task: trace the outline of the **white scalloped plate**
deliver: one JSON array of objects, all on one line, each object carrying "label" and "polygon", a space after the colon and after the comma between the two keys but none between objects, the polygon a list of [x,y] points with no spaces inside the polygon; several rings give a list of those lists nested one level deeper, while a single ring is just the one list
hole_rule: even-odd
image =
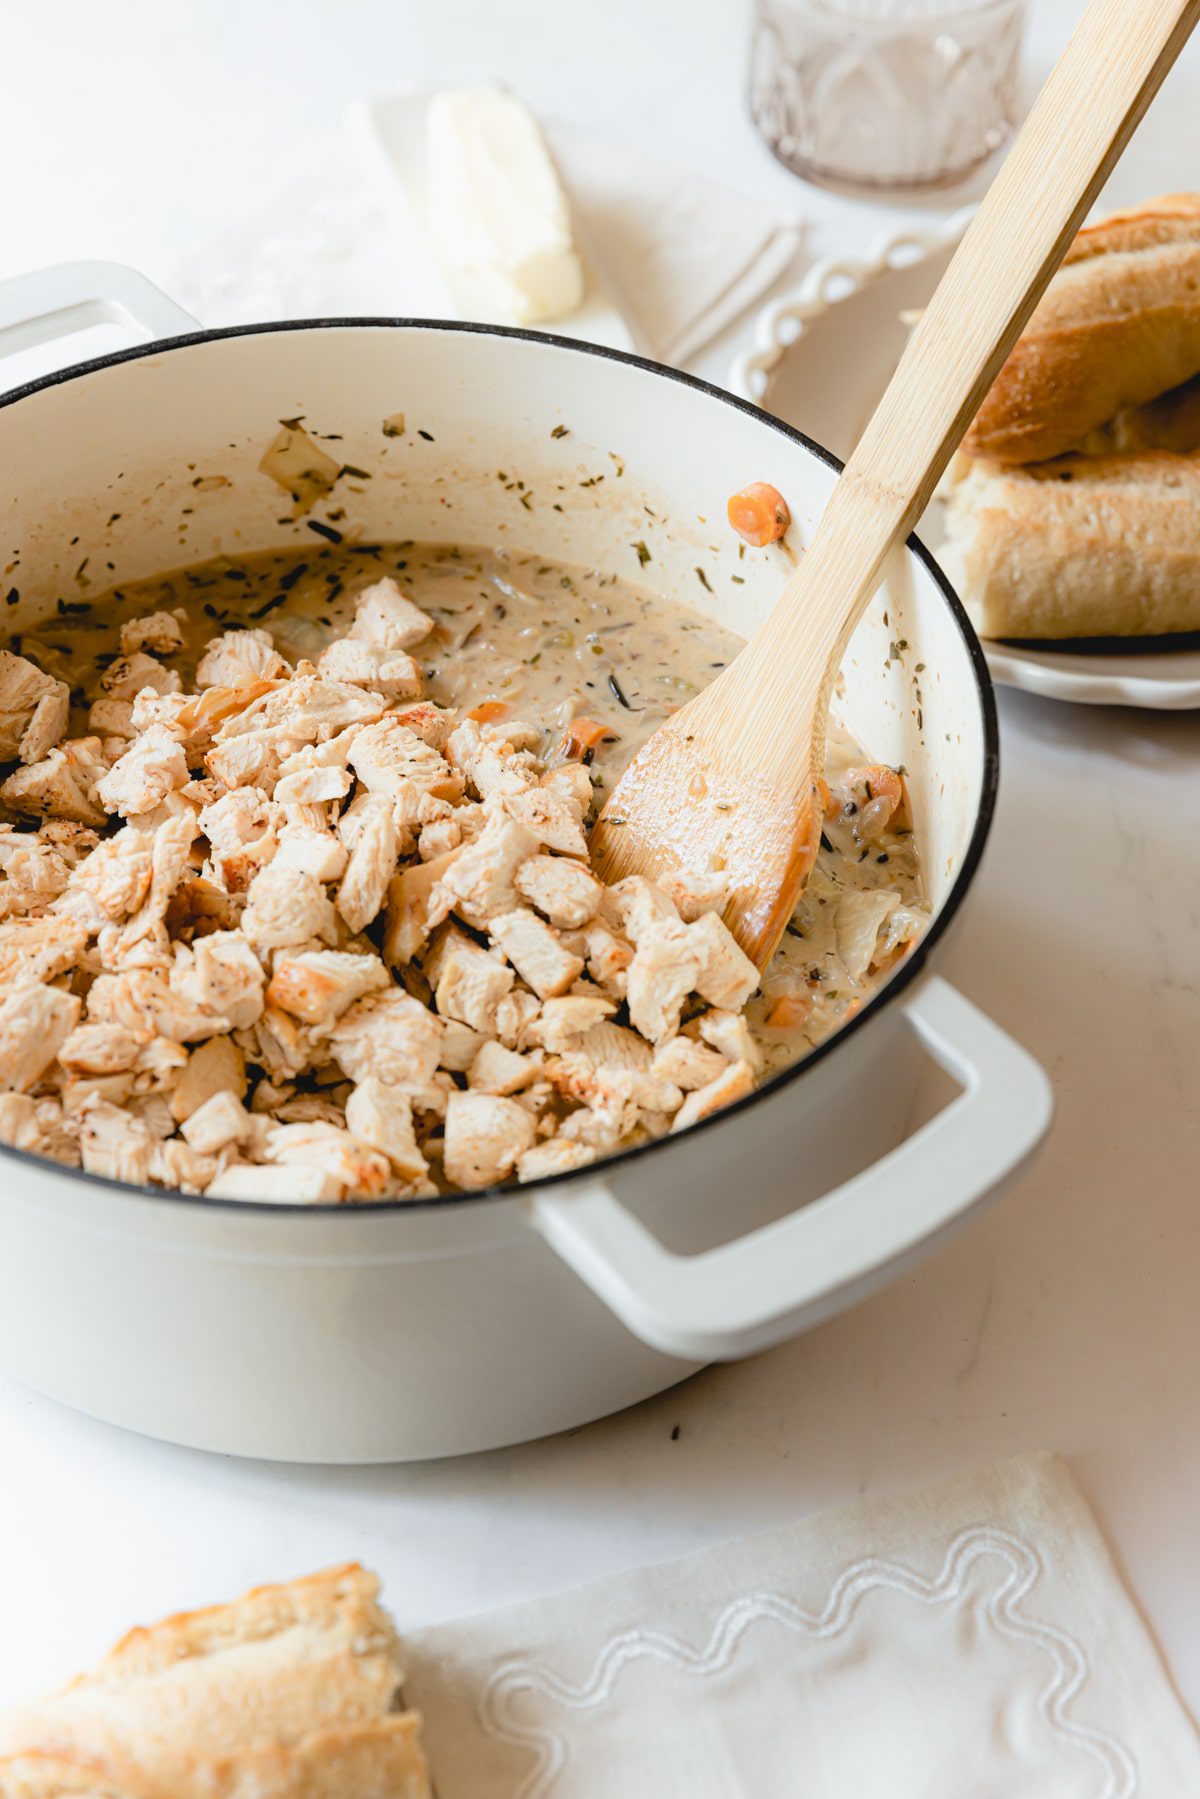
[{"label": "white scalloped plate", "polygon": [[[734,391],[761,404],[843,458],[849,454],[889,380],[908,337],[903,314],[927,304],[974,209],[966,209],[939,225],[888,236],[861,260],[830,260],[814,266],[796,292],[772,303],[758,318],[754,347],[735,363],[729,382]],[[986,640],[983,647],[995,681],[1046,697],[1079,704],[1110,704],[1152,709],[1200,708],[1200,649],[1139,650],[1131,644],[1110,650],[1037,649]],[[917,529],[935,556],[944,537],[940,507],[935,501]]]}]

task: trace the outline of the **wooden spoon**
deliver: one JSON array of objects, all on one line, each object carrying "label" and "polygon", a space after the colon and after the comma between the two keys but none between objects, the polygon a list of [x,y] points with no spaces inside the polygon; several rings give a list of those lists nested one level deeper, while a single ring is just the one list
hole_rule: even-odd
[{"label": "wooden spoon", "polygon": [[619,780],[594,828],[591,853],[602,877],[610,882],[633,873],[725,871],[730,882],[725,919],[749,956],[763,968],[777,946],[815,859],[822,819],[815,786],[823,767],[829,694],[849,638],[878,586],[885,557],[912,530],[973,416],[1126,143],[1200,16],[1200,0],[1092,0],[956,253],[774,611],[726,671],[657,730]]}]

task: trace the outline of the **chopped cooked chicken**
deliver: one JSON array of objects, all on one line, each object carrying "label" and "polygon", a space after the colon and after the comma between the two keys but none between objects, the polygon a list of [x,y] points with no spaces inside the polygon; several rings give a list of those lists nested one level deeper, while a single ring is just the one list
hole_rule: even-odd
[{"label": "chopped cooked chicken", "polygon": [[676,1113],[671,1126],[673,1132],[694,1124],[750,1093],[755,1085],[755,1074],[750,1062],[741,1061],[728,1064],[725,1070],[712,1081],[690,1093]]},{"label": "chopped cooked chicken", "polygon": [[421,693],[421,675],[419,666],[411,656],[400,650],[390,650],[349,638],[336,641],[323,652],[318,663],[318,672],[326,679],[347,682],[382,693],[390,700],[418,698]]},{"label": "chopped cooked chicken", "polygon": [[354,739],[349,757],[350,765],[365,788],[382,797],[394,797],[402,783],[409,783],[419,792],[454,802],[462,797],[462,781],[440,753],[394,715],[389,715],[361,730]]},{"label": "chopped cooked chicken", "polygon": [[205,654],[196,671],[196,685],[199,689],[243,687],[256,680],[273,680],[286,677],[290,672],[289,665],[275,649],[271,635],[268,631],[256,628],[228,631],[209,641]]},{"label": "chopped cooked chicken", "polygon": [[184,626],[187,621],[187,614],[182,608],[172,612],[159,611],[123,622],[119,635],[120,649],[123,655],[130,656],[139,651],[148,651],[158,656],[170,655],[182,649],[184,644]]},{"label": "chopped cooked chicken", "polygon": [[45,758],[15,771],[0,786],[0,799],[14,811],[25,816],[70,820],[93,826],[103,826],[107,816],[96,799],[96,787],[109,768],[101,753],[100,738],[89,737],[68,741],[49,751]]},{"label": "chopped cooked chicken", "polygon": [[519,1157],[533,1146],[536,1134],[535,1120],[513,1099],[479,1093],[454,1092],[448,1100],[445,1125],[444,1167],[448,1178],[465,1187],[487,1186],[510,1176]]},{"label": "chopped cooked chicken", "polygon": [[201,1155],[213,1155],[230,1146],[244,1143],[252,1133],[251,1118],[238,1098],[226,1088],[216,1092],[188,1116],[180,1125],[181,1134],[189,1145]]},{"label": "chopped cooked chicken", "polygon": [[488,928],[490,937],[525,982],[542,999],[561,997],[583,973],[583,959],[565,950],[556,932],[533,912],[521,909],[493,917]]},{"label": "chopped cooked chicken", "polygon": [[54,1061],[79,1019],[82,1003],[76,996],[26,977],[18,977],[0,988],[0,1090],[25,1092],[35,1085]]},{"label": "chopped cooked chicken", "polygon": [[414,1129],[412,1100],[408,1094],[369,1075],[356,1085],[347,1100],[345,1110],[346,1127],[359,1141],[383,1153],[388,1159],[395,1173],[405,1180],[419,1180],[428,1173],[428,1162],[417,1145]]},{"label": "chopped cooked chicken", "polygon": [[347,1130],[326,1122],[311,1122],[278,1125],[266,1133],[265,1158],[269,1162],[326,1172],[337,1182],[340,1197],[367,1199],[382,1196],[390,1178],[390,1165],[385,1155],[354,1138]]},{"label": "chopped cooked chicken", "polygon": [[541,1074],[541,1058],[516,1053],[495,1040],[484,1040],[467,1072],[468,1087],[473,1090],[495,1095],[510,1096],[531,1085]]},{"label": "chopped cooked chicken", "polygon": [[332,1029],[328,1041],[330,1051],[346,1075],[357,1083],[374,1076],[387,1084],[411,1092],[420,1092],[432,1083],[438,1067],[442,1027],[440,1020],[416,999],[391,987],[355,1002]]},{"label": "chopped cooked chicken", "polygon": [[90,1173],[133,1184],[145,1184],[149,1179],[153,1139],[145,1124],[126,1108],[100,1101],[89,1104],[83,1112],[80,1142],[84,1170]]},{"label": "chopped cooked chicken", "polygon": [[0,652],[0,762],[19,756],[22,762],[33,763],[43,759],[66,732],[69,709],[69,690],[66,684],[47,675],[30,660],[6,650]]},{"label": "chopped cooked chicken", "polygon": [[451,908],[467,925],[484,926],[491,920],[518,907],[521,900],[513,881],[519,866],[539,851],[536,837],[499,807],[489,812],[481,835],[458,852],[440,879],[438,891],[448,899]]},{"label": "chopped cooked chicken", "polygon": [[0,923],[0,991],[10,982],[23,976],[43,983],[74,968],[83,959],[88,933],[76,920],[52,915],[48,916],[12,918]]},{"label": "chopped cooked chicken", "polygon": [[129,748],[96,785],[97,798],[106,811],[126,818],[151,811],[173,791],[186,785],[189,775],[186,759],[180,745],[163,725],[154,725],[132,742]]},{"label": "chopped cooked chicken", "polygon": [[100,685],[112,699],[132,701],[147,688],[162,696],[182,693],[182,680],[178,673],[165,667],[153,657],[137,651],[130,655],[124,655],[115,660],[101,677]]},{"label": "chopped cooked chicken", "polygon": [[350,636],[353,640],[391,651],[405,650],[420,642],[433,628],[433,620],[404,595],[393,578],[385,577],[359,594]]},{"label": "chopped cooked chicken", "polygon": [[191,1054],[170,1095],[171,1110],[180,1126],[215,1095],[226,1091],[239,1101],[246,1096],[247,1082],[244,1053],[230,1036],[218,1035],[199,1045]]},{"label": "chopped cooked chicken", "polygon": [[[854,808],[826,814],[829,833],[854,840],[836,879],[813,880],[792,927],[802,945],[783,985],[760,976],[722,921],[726,876],[690,871],[605,885],[589,867],[588,820],[612,773],[607,717],[584,720],[559,671],[543,683],[556,712],[520,718],[506,694],[536,695],[545,672],[499,683],[474,705],[447,671],[472,634],[453,603],[425,614],[389,576],[360,592],[350,632],[323,637],[307,613],[279,624],[292,666],[265,629],[227,629],[210,640],[188,691],[184,687],[193,606],[151,611],[169,586],[149,591],[140,616],[120,612],[119,643],[81,694],[92,735],[66,740],[70,692],[26,655],[0,652],[0,760],[8,761],[0,822],[0,1141],[111,1178],[247,1202],[295,1204],[430,1196],[451,1189],[568,1175],[626,1146],[696,1123],[748,1093],[781,1037],[837,987],[853,989],[891,963],[921,924],[911,880],[902,903],[891,872],[905,845],[860,863]],[[525,639],[543,629],[519,587],[496,575],[476,615]],[[587,636],[586,668],[604,675],[608,624]],[[320,573],[332,615],[342,578],[323,548]],[[306,567],[290,565],[269,605],[281,605]],[[542,749],[573,721],[573,736],[547,768]],[[423,677],[456,698],[455,709],[422,697]],[[830,767],[838,797],[854,783]],[[238,611],[204,603],[215,619]]]},{"label": "chopped cooked chicken", "polygon": [[580,928],[596,915],[604,894],[603,885],[582,866],[567,859],[545,855],[530,858],[519,867],[514,883],[520,894],[548,918],[552,925],[568,929]]},{"label": "chopped cooked chicken", "polygon": [[204,1189],[207,1197],[282,1204],[316,1203],[342,1199],[344,1189],[334,1175],[322,1168],[293,1164],[270,1166],[234,1163],[217,1174]]},{"label": "chopped cooked chicken", "polygon": [[372,807],[351,856],[337,895],[337,909],[352,932],[360,932],[375,919],[381,908],[398,859],[399,832],[393,815],[386,803],[380,802]]},{"label": "chopped cooked chicken", "polygon": [[332,946],[338,940],[334,909],[321,883],[314,876],[271,862],[256,875],[250,885],[240,923],[241,932],[258,949],[295,948],[305,944],[320,941]]},{"label": "chopped cooked chicken", "polygon": [[309,950],[277,957],[267,995],[270,1006],[318,1029],[327,1029],[355,1002],[367,994],[391,987],[387,971],[377,957],[333,950]]},{"label": "chopped cooked chicken", "polygon": [[504,961],[486,951],[452,924],[439,928],[424,964],[424,971],[433,989],[439,1015],[458,1020],[481,1032],[492,1033],[496,1030],[498,1005],[514,986],[514,974]]}]

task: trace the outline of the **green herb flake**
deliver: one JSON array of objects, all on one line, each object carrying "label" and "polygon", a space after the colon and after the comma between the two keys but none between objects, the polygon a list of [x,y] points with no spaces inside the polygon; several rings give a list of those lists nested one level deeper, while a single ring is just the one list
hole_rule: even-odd
[{"label": "green herb flake", "polygon": [[638,540],[631,545],[638,557],[639,563],[643,568],[652,561],[651,554],[644,540]]}]

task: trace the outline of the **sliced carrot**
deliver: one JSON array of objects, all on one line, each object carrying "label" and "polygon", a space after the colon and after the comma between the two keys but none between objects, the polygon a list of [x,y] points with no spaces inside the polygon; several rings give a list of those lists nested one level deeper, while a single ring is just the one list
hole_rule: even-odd
[{"label": "sliced carrot", "polygon": [[863,789],[865,806],[871,806],[876,814],[875,829],[867,834],[874,835],[886,828],[901,830],[911,829],[911,815],[904,777],[896,770],[886,765],[867,765],[849,770],[846,777],[847,787],[852,790]]},{"label": "sliced carrot", "polygon": [[834,810],[835,806],[828,783],[823,776],[819,776],[816,783],[818,799],[823,817],[827,817]]},{"label": "sliced carrot", "polygon": [[606,737],[617,735],[605,724],[592,718],[580,717],[572,720],[559,744],[559,755],[568,760],[580,761],[592,753]]},{"label": "sliced carrot", "polygon": [[511,710],[509,703],[494,700],[490,700],[477,705],[466,713],[465,717],[482,725],[498,722],[507,717]]},{"label": "sliced carrot", "polygon": [[734,531],[753,547],[763,547],[779,540],[786,534],[791,522],[789,509],[778,489],[767,483],[757,482],[749,485],[731,497],[727,506],[727,518]]},{"label": "sliced carrot", "polygon": [[785,1030],[798,1028],[806,1022],[811,1012],[813,1003],[812,998],[808,994],[795,993],[782,995],[775,1000],[764,1021],[768,1029]]}]

